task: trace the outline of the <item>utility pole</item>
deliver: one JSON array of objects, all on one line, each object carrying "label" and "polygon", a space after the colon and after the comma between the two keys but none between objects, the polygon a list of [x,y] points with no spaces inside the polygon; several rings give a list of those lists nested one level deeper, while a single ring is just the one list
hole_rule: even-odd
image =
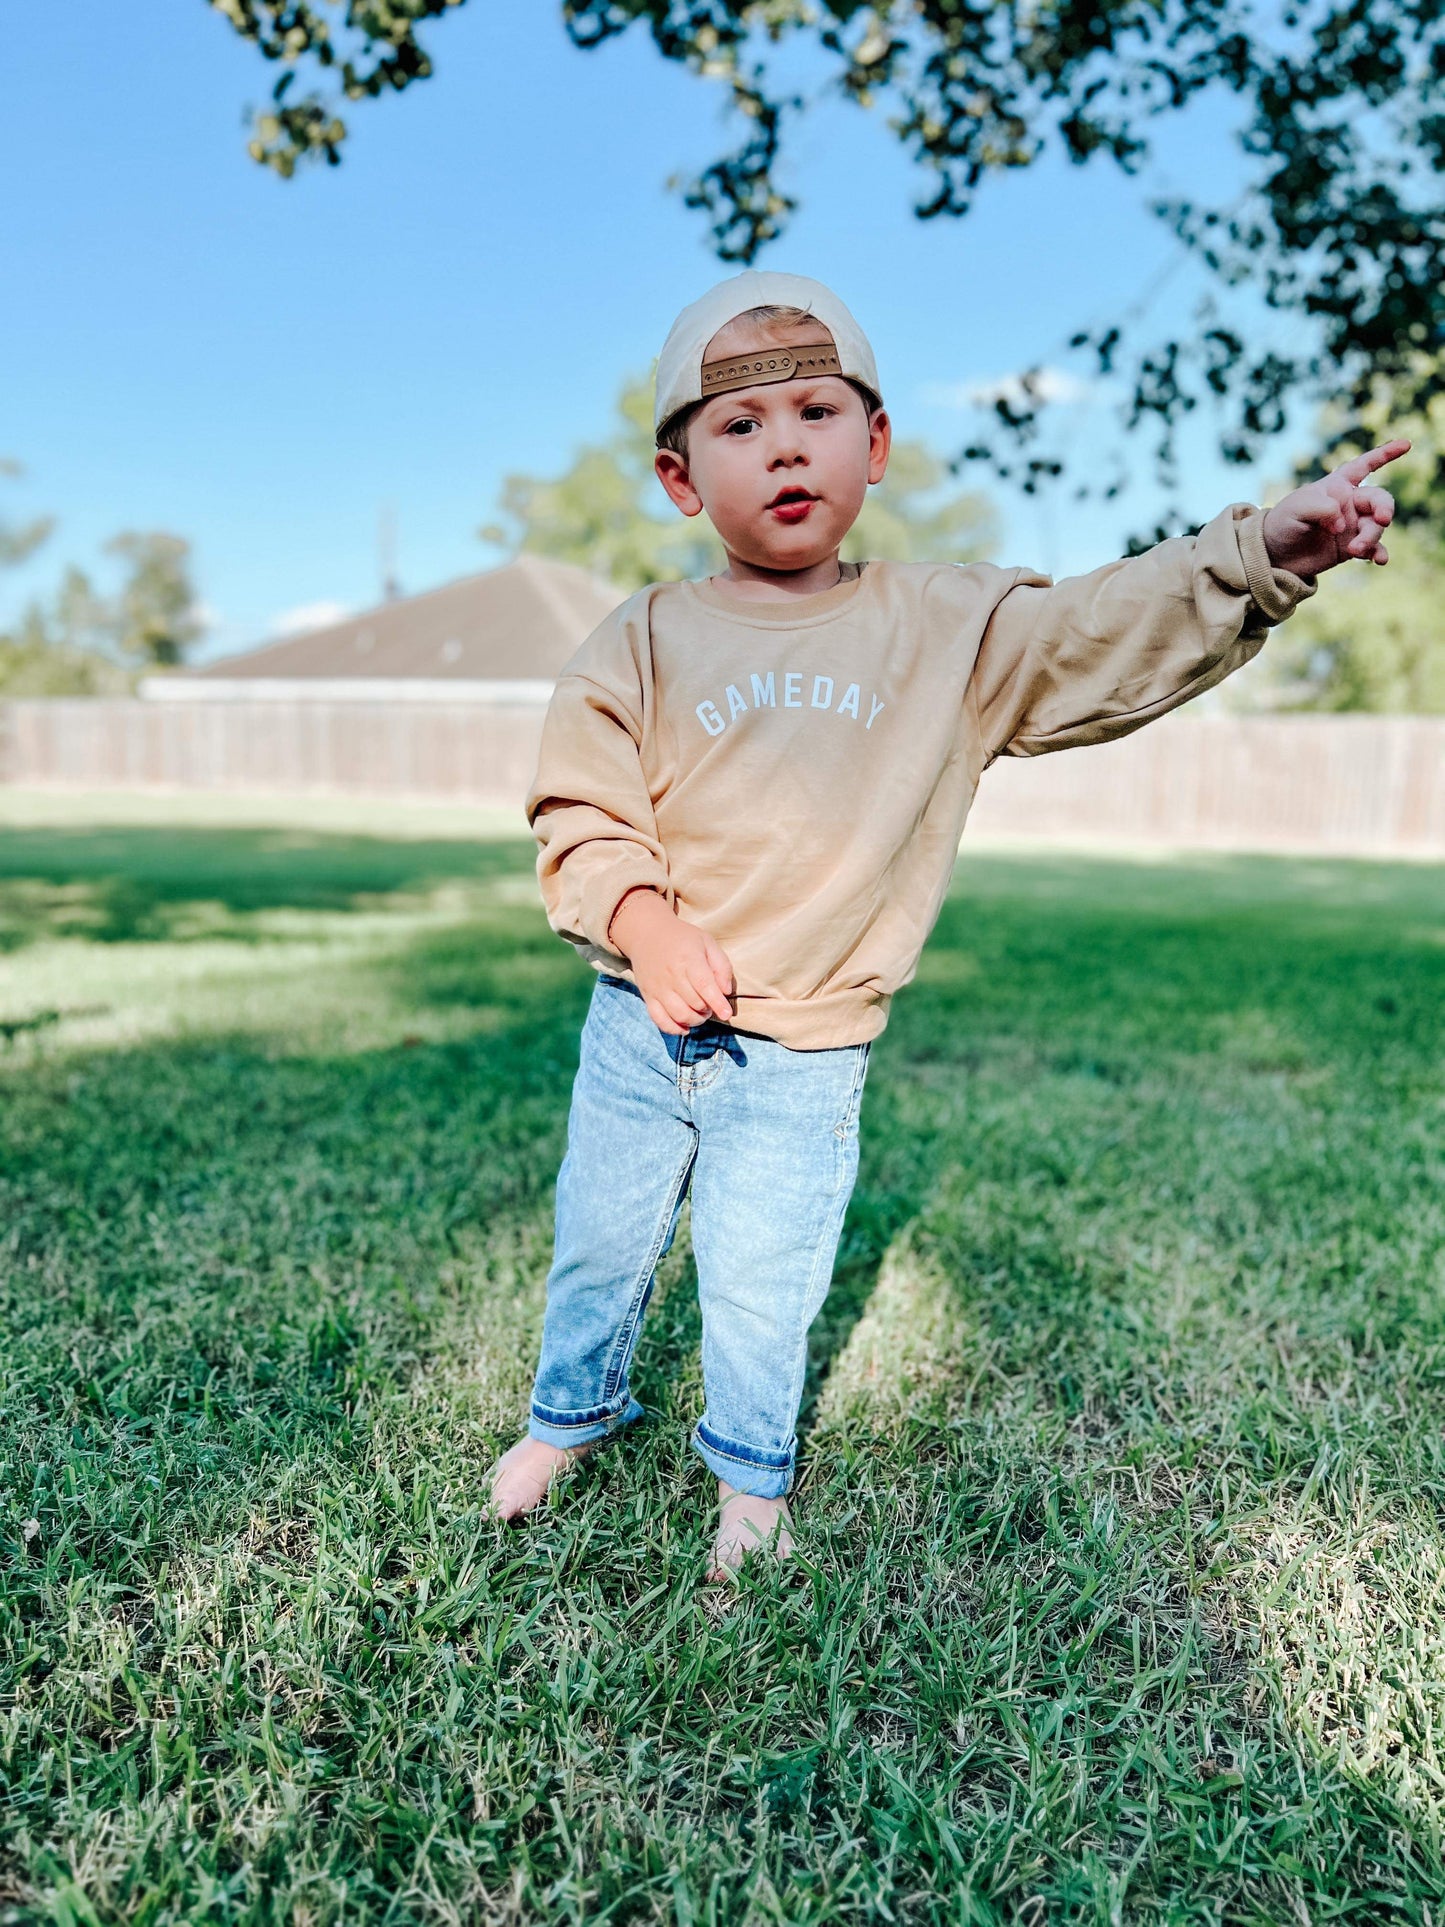
[{"label": "utility pole", "polygon": [[402,594],[396,571],[396,519],[393,505],[383,504],[379,512],[377,537],[381,598],[384,603],[396,599]]}]

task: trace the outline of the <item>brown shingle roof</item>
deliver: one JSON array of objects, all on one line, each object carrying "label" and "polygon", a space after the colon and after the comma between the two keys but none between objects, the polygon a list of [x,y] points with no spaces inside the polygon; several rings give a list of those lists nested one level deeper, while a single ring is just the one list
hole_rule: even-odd
[{"label": "brown shingle roof", "polygon": [[392,601],[320,629],[213,662],[193,673],[200,679],[283,678],[415,678],[460,680],[552,678],[596,625],[625,598],[625,592],[573,564],[524,553],[503,566],[466,577],[421,594]]}]

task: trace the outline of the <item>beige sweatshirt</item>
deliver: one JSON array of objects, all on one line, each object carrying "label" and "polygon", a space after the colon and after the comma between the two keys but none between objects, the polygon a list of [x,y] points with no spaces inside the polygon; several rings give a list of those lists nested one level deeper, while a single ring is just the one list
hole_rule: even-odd
[{"label": "beige sweatshirt", "polygon": [[598,970],[632,979],[627,961],[606,945],[612,914],[630,887],[654,885],[679,915],[711,932],[737,974],[736,1025],[803,1049],[871,1040],[885,1028],[891,997],[911,978],[948,886],[962,831],[982,771],[999,755],[1027,756],[1117,738],[1217,683],[1258,652],[1269,628],[1315,590],[1315,581],[1272,566],[1262,535],[1263,509],[1234,503],[1200,531],[1056,583],[1026,568],[875,560],[846,566],[837,586],[810,596],[751,602],[715,582],[677,581],[642,588],[602,621],[562,668],[545,718],[538,768],[524,807],[539,844],[537,872],[550,925]]}]

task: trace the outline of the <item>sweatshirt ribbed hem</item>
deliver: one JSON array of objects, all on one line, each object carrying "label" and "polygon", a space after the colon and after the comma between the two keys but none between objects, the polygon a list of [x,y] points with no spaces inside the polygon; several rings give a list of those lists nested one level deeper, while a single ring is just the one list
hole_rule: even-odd
[{"label": "sweatshirt ribbed hem", "polygon": [[[801,1000],[738,995],[732,1024],[737,1030],[765,1036],[792,1049],[802,1050],[847,1047],[876,1039],[886,1027],[891,996],[853,990]],[[630,967],[622,966],[608,952],[587,956],[595,971],[637,984]]]}]

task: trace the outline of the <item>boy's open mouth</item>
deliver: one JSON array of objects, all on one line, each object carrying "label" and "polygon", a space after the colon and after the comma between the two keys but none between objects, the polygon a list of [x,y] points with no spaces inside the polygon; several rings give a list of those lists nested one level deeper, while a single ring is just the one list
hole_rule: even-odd
[{"label": "boy's open mouth", "polygon": [[802,488],[789,488],[784,490],[768,505],[769,511],[785,522],[798,522],[805,518],[818,498]]}]

